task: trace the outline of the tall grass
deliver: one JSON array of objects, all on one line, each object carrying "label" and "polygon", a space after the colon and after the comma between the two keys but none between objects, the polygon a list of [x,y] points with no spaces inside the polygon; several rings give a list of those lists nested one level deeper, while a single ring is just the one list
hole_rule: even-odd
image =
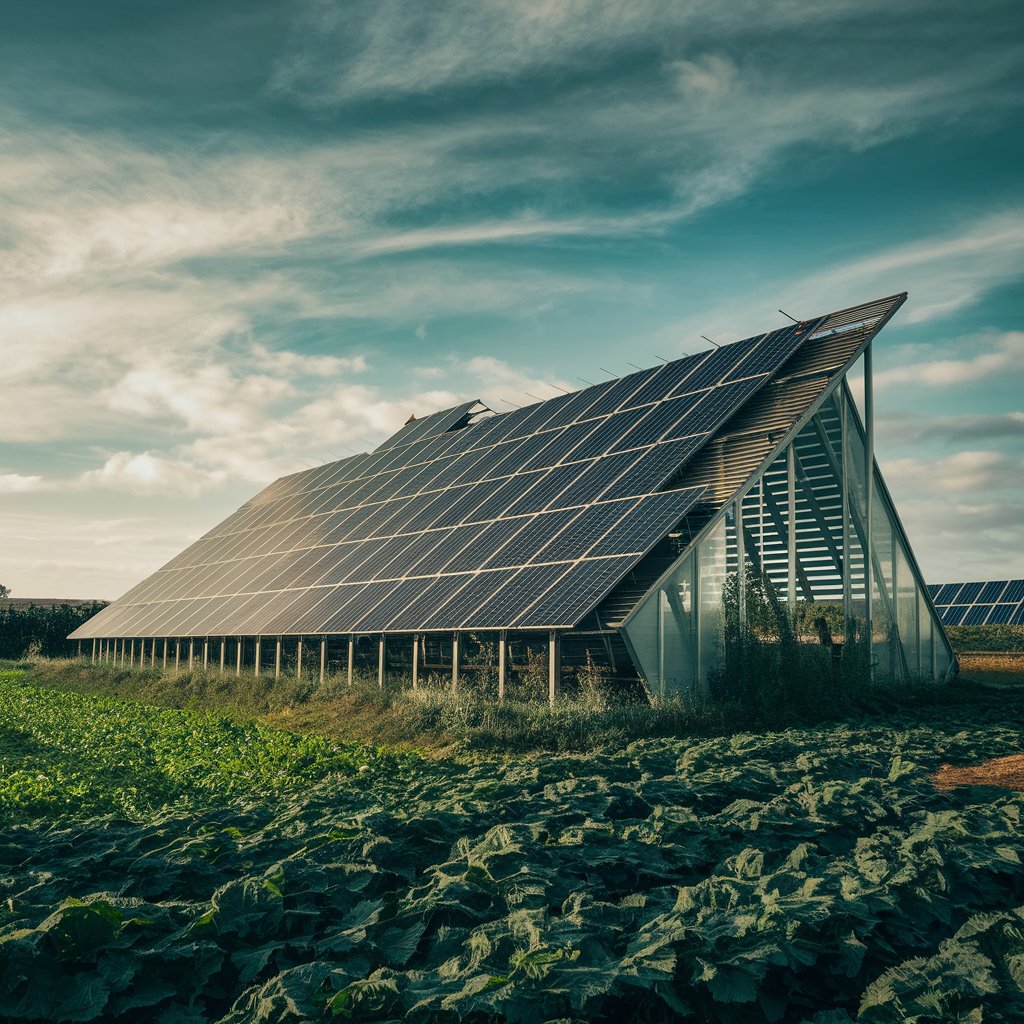
[{"label": "tall grass", "polygon": [[[345,676],[328,675],[321,685],[318,676],[233,674],[195,668],[164,672],[157,668],[131,668],[74,660],[39,660],[29,665],[34,683],[55,688],[120,696],[163,707],[215,709],[236,717],[249,717],[301,731],[313,731],[341,739],[388,744],[424,751],[473,752],[585,751],[620,746],[647,737],[705,735],[818,723],[843,717],[885,714],[905,707],[968,702],[972,694],[968,687],[905,686],[900,690],[837,687],[833,679],[816,677],[812,663],[794,667],[800,678],[780,692],[776,673],[764,675],[765,690],[754,699],[720,691],[709,697],[699,694],[653,702],[616,702],[606,693],[589,693],[551,705],[519,696],[501,703],[468,687],[453,694],[448,678],[427,677],[420,688],[412,691],[405,676],[388,676],[380,689],[375,673],[357,673],[350,687]],[[746,680],[756,688],[758,679],[748,663]]]}]

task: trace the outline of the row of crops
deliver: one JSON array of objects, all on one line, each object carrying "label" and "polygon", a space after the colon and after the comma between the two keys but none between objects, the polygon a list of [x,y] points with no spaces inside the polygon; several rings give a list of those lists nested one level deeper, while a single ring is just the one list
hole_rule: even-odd
[{"label": "row of crops", "polygon": [[[620,1021],[1005,1022],[1024,1020],[1024,799],[991,788],[937,792],[928,776],[942,762],[967,763],[1019,751],[1024,714],[1004,698],[843,726],[696,740],[651,740],[592,756],[546,756],[462,763],[401,757],[193,715],[44,691],[10,676],[0,686],[4,708],[0,784],[7,824],[0,832],[0,1019],[22,1021],[287,1022],[313,1020],[456,1022]],[[81,743],[79,772],[49,787],[77,785],[79,802],[18,797],[27,763],[74,766],[73,743]]]}]

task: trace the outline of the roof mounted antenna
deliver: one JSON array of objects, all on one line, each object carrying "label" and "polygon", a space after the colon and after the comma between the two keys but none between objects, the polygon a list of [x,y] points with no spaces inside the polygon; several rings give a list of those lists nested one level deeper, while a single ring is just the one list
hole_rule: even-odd
[{"label": "roof mounted antenna", "polygon": [[662,360],[662,362],[667,363],[671,361],[665,357],[661,356],[662,355],[655,354],[658,359]]},{"label": "roof mounted antenna", "polygon": [[616,379],[620,376],[619,375],[608,369],[602,366],[598,366],[603,372],[607,373],[612,377]]},{"label": "roof mounted antenna", "polygon": [[797,319],[784,311],[785,310],[778,309],[778,312],[790,319],[796,324],[800,324],[802,321],[797,320]]},{"label": "roof mounted antenna", "polygon": [[641,371],[645,369],[645,368],[631,362],[627,361],[627,365],[628,365],[636,369]]},{"label": "roof mounted antenna", "polygon": [[713,345],[717,348],[721,348],[721,345],[704,335],[700,335],[701,338],[706,341]]},{"label": "roof mounted antenna", "polygon": [[512,406],[514,408],[519,409],[523,406],[518,405],[498,396],[497,396],[499,401],[501,401],[508,405]]},{"label": "roof mounted antenna", "polygon": [[543,382],[547,386],[560,391],[566,394],[572,393],[567,390],[556,385],[551,384],[548,382]]},{"label": "roof mounted antenna", "polygon": [[578,377],[575,379],[578,379],[591,386],[594,386],[594,382],[592,382],[584,378],[576,376]]},{"label": "roof mounted antenna", "polygon": [[524,394],[528,395],[528,396],[537,400],[538,401],[544,401],[544,399],[542,399],[537,396],[532,394],[532,393],[524,391]]}]

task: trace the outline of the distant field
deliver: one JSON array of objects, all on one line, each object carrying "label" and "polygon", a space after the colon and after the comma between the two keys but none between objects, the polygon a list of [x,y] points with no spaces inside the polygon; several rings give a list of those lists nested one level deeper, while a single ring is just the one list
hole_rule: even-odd
[{"label": "distant field", "polygon": [[995,788],[936,789],[931,776],[942,764],[968,765],[1021,752],[1024,709],[1000,691],[968,683],[936,698],[812,727],[643,740],[584,753],[421,758],[290,733],[207,711],[175,710],[33,684],[54,677],[27,667],[0,677],[0,792],[8,794],[0,840],[0,1019],[15,1021],[285,1022],[319,1020],[443,1022],[625,1021],[998,1022],[1024,1020],[1024,796]]},{"label": "distant field", "polygon": [[1024,652],[1020,653],[994,654],[965,653],[960,656],[961,677],[990,685],[1002,687],[1024,687]]}]

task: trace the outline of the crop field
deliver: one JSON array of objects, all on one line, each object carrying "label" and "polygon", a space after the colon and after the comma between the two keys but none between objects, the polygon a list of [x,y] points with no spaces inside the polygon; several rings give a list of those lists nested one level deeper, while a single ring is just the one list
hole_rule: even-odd
[{"label": "crop field", "polygon": [[1021,752],[1024,710],[1003,691],[983,688],[950,700],[801,729],[643,740],[584,753],[428,758],[296,734],[203,711],[175,710],[45,687],[28,669],[0,673],[0,1019],[13,1021],[282,1022],[333,1020],[437,1022],[701,1021],[728,1022],[1011,1022],[1024,1020],[1024,794],[992,787],[936,788],[931,777],[943,764],[968,765]]}]

